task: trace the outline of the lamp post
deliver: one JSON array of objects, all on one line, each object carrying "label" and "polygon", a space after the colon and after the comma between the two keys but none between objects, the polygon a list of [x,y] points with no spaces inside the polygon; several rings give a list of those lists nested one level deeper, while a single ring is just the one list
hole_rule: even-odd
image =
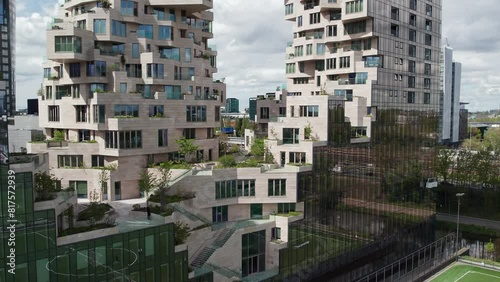
[{"label": "lamp post", "polygon": [[[459,226],[460,208],[460,201],[461,197],[465,195],[465,193],[457,193],[456,196],[458,200],[457,213],[457,223],[456,240],[456,247],[457,253],[458,253],[459,247]],[[457,259],[458,257],[458,255],[457,254]]]}]

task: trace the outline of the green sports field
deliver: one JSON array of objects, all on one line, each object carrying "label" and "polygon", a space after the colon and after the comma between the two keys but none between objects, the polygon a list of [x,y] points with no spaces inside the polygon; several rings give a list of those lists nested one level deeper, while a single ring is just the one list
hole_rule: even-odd
[{"label": "green sports field", "polygon": [[498,271],[487,269],[480,267],[469,265],[460,264],[456,264],[448,268],[442,273],[437,277],[431,280],[431,282],[487,282],[500,281],[500,272]]}]

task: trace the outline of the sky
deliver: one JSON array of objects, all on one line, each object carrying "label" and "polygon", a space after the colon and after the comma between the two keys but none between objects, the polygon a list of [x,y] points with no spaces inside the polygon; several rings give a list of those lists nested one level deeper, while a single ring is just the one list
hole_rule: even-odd
[{"label": "sky", "polygon": [[[218,73],[215,78],[224,78],[227,85],[227,97],[234,97],[240,99],[240,111],[248,106],[248,98],[274,91],[285,82],[285,69],[284,65],[286,44],[293,39],[291,23],[284,20],[284,0],[214,0],[214,38],[208,44],[216,44],[218,53]],[[468,107],[470,111],[476,111],[500,108],[500,33],[500,21],[497,17],[500,13],[500,7],[497,0],[475,0],[473,6],[470,0],[443,0],[443,45],[447,41],[454,50],[454,59],[462,63],[462,78],[461,101],[470,103]],[[21,0],[17,2],[16,41],[16,65],[17,109],[26,108],[26,99],[35,98],[43,77],[42,61],[46,53],[46,25],[55,14],[59,5],[57,0]]]}]

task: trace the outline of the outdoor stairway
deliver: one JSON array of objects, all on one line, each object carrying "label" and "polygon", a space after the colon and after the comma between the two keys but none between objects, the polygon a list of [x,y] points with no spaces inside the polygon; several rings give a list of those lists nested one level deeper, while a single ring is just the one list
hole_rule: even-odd
[{"label": "outdoor stairway", "polygon": [[224,246],[225,244],[233,234],[235,230],[236,229],[230,228],[232,229],[224,228],[218,235],[215,240],[212,244],[213,245],[205,247],[202,250],[196,257],[191,264],[194,268],[195,267],[199,268],[204,266],[206,262],[215,251],[220,248]]},{"label": "outdoor stairway", "polygon": [[192,221],[198,221],[198,220],[206,224],[211,224],[211,222],[205,218],[203,216],[194,214],[188,211],[177,203],[171,203],[170,206]]},{"label": "outdoor stairway", "polygon": [[205,247],[198,255],[194,260],[191,265],[194,267],[202,267],[210,257],[215,251],[215,249],[211,246],[207,247]]},{"label": "outdoor stairway", "polygon": [[213,271],[218,273],[227,278],[231,278],[235,277],[240,278],[240,273],[237,272],[224,267],[219,267],[215,265],[208,263],[206,263],[203,268],[207,270]]}]

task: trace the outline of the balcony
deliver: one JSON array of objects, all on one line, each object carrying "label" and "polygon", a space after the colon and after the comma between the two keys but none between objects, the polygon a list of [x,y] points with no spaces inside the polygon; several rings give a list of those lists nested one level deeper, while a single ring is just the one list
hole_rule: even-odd
[{"label": "balcony", "polygon": [[366,79],[359,79],[353,78],[350,78],[346,79],[340,79],[336,82],[338,82],[338,85],[357,85],[366,84]]}]

